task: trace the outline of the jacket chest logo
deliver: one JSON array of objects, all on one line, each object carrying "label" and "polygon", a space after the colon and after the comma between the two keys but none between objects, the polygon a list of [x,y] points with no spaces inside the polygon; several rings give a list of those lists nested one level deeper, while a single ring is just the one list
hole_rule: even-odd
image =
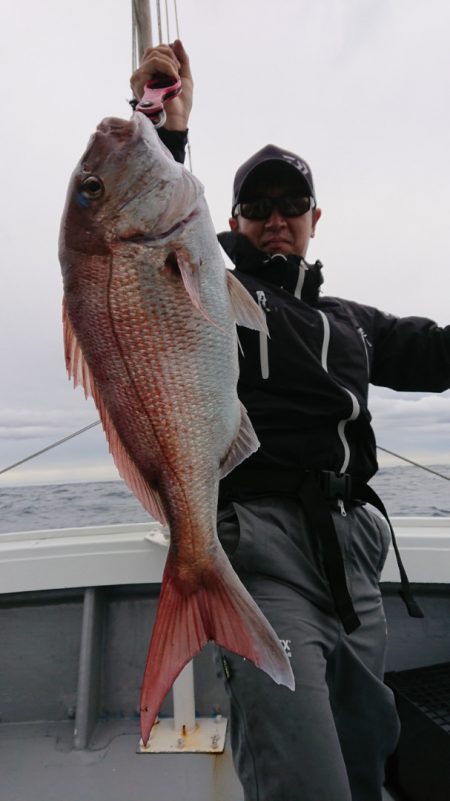
[{"label": "jacket chest logo", "polygon": [[258,304],[266,313],[270,311],[265,293],[263,290],[256,290],[256,296]]}]

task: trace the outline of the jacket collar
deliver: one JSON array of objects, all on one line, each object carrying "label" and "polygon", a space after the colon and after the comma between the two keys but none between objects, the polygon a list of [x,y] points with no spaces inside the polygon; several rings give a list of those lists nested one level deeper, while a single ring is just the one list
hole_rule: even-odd
[{"label": "jacket collar", "polygon": [[301,299],[311,303],[316,303],[319,296],[319,289],[323,281],[321,261],[317,261],[313,264],[309,264],[303,259],[295,255],[286,256],[279,254],[270,256],[254,247],[245,236],[239,233],[229,231],[218,234],[219,242],[238,270],[247,274],[256,275],[262,280],[280,287],[295,295],[301,278],[302,283]]}]

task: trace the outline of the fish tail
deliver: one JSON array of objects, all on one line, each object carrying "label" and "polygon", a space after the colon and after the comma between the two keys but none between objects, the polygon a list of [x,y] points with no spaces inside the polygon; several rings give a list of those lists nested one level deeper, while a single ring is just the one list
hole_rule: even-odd
[{"label": "fish tail", "polygon": [[257,605],[235,574],[224,553],[220,551],[217,558],[216,568],[209,571],[207,576],[193,591],[187,592],[182,586],[174,569],[174,560],[170,551],[166,564],[157,615],[148,654],[141,694],[141,731],[143,742],[147,744],[154,721],[164,698],[182,669],[210,640],[250,660],[269,675],[278,684],[283,684],[293,691],[295,683],[290,664],[277,636]]}]

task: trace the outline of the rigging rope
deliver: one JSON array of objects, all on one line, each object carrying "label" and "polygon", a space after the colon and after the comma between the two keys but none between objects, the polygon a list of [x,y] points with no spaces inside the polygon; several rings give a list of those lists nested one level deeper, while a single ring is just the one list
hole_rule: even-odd
[{"label": "rigging rope", "polygon": [[135,9],[134,2],[132,2],[132,74],[136,70],[138,61],[137,54],[137,33],[136,14]]},{"label": "rigging rope", "polygon": [[100,424],[100,419],[71,434],[44,448],[7,467],[0,470],[0,475],[32,459],[58,446]]},{"label": "rigging rope", "polygon": [[166,21],[167,41],[171,42],[170,41],[170,36],[169,32],[170,28],[169,21],[169,17],[168,0],[165,0],[165,7]]},{"label": "rigging rope", "polygon": [[[152,25],[152,15],[151,0],[132,0],[132,69],[133,73],[137,69],[146,49],[153,46]],[[156,11],[152,12],[154,17],[156,13],[157,28],[158,30],[158,43],[161,44],[164,40],[171,43],[172,39],[170,25],[169,0],[165,0],[165,36],[163,29],[163,17],[161,7],[161,0],[155,0]],[[180,38],[177,0],[173,0],[173,14],[175,21],[176,38]]]},{"label": "rigging rope", "polygon": [[157,0],[156,4],[157,10],[158,33],[158,43],[161,44],[163,40],[162,31],[161,9],[160,0]]},{"label": "rigging rope", "polygon": [[[6,467],[0,470],[0,475],[46,452],[95,427],[101,423],[99,419],[65,437],[17,462]],[[450,477],[419,463],[381,446],[377,445],[377,450],[380,450],[414,466],[445,480],[450,481]]]},{"label": "rigging rope", "polygon": [[406,462],[435,475],[448,481],[450,481],[450,477],[443,474],[424,465],[422,465],[414,461],[378,445],[377,444],[377,449],[394,456],[395,457]]},{"label": "rigging rope", "polygon": [[180,38],[179,27],[178,13],[177,4],[177,0],[174,0],[175,21],[176,33],[178,39]]}]

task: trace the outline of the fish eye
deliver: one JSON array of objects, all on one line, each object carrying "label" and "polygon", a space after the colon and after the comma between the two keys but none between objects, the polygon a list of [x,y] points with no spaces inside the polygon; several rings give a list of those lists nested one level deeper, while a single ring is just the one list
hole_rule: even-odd
[{"label": "fish eye", "polygon": [[95,176],[92,175],[88,176],[82,181],[80,189],[81,194],[90,199],[94,199],[98,198],[103,194],[104,190],[104,186],[100,179]]}]

